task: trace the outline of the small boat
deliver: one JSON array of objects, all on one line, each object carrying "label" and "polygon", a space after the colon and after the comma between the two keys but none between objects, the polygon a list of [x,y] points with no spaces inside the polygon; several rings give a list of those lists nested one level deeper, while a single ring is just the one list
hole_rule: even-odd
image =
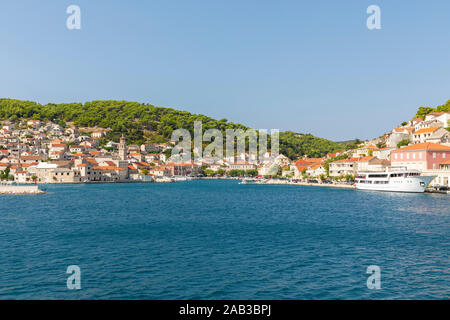
[{"label": "small boat", "polygon": [[394,192],[400,192],[423,193],[431,182],[436,176],[422,176],[420,170],[409,170],[404,167],[390,167],[383,171],[358,172],[355,185],[356,189],[363,190],[385,191]]},{"label": "small boat", "polygon": [[181,177],[181,176],[179,177],[173,177],[171,178],[173,182],[178,182],[187,181],[187,178],[185,177]]},{"label": "small boat", "polygon": [[174,176],[176,177],[172,177],[172,179],[174,182],[178,182],[187,181],[195,180],[197,178],[190,176]]},{"label": "small boat", "polygon": [[258,180],[254,179],[245,178],[241,180],[242,181],[238,183],[240,184],[254,184],[258,182],[256,181]]}]

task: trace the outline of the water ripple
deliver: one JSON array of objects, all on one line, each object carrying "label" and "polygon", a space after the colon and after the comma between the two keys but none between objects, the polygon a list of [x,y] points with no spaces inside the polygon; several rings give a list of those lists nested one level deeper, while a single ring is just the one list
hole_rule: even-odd
[{"label": "water ripple", "polygon": [[[419,194],[396,194],[308,187],[239,185],[234,181],[194,181],[174,184],[124,184],[48,186],[48,194],[25,197],[0,197],[0,298],[5,299],[448,299],[450,295],[450,213],[448,196]],[[74,291],[66,289],[66,267],[72,264],[79,265],[82,271],[82,290]],[[370,265],[379,265],[382,271],[382,290],[368,290],[366,268]]]}]

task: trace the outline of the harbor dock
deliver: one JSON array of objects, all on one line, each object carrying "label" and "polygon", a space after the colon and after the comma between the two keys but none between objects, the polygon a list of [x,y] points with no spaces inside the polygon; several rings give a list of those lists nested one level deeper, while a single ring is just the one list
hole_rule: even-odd
[{"label": "harbor dock", "polygon": [[300,182],[296,182],[285,180],[270,179],[268,180],[256,180],[253,182],[246,182],[243,184],[251,184],[272,185],[287,185],[306,186],[327,187],[333,188],[354,189],[356,187],[352,184],[329,183],[316,183]]}]

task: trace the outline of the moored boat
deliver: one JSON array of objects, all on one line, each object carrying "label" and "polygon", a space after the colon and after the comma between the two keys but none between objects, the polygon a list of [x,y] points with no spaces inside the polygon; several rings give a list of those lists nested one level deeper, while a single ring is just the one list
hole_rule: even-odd
[{"label": "moored boat", "polygon": [[367,190],[397,192],[403,192],[420,193],[424,192],[435,176],[422,176],[420,171],[416,170],[409,170],[403,167],[390,167],[383,171],[359,172],[357,175],[355,185],[356,189]]},{"label": "moored boat", "polygon": [[254,184],[258,182],[256,181],[258,180],[249,178],[245,178],[241,180],[242,181],[238,183],[240,184]]}]

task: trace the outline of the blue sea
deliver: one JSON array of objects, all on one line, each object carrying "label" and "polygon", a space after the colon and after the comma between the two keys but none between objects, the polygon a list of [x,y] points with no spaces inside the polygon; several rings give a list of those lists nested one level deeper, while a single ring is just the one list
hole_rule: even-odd
[{"label": "blue sea", "polygon": [[[384,193],[318,187],[270,185],[240,185],[237,180],[198,180],[166,184],[119,184],[45,185],[45,195],[0,195],[0,299],[446,299],[450,298],[450,199],[449,195]],[[69,276],[66,272],[68,265],[78,265],[81,271],[81,290],[68,290],[66,283]],[[380,267],[380,289],[367,289],[367,267],[372,265]]]}]

